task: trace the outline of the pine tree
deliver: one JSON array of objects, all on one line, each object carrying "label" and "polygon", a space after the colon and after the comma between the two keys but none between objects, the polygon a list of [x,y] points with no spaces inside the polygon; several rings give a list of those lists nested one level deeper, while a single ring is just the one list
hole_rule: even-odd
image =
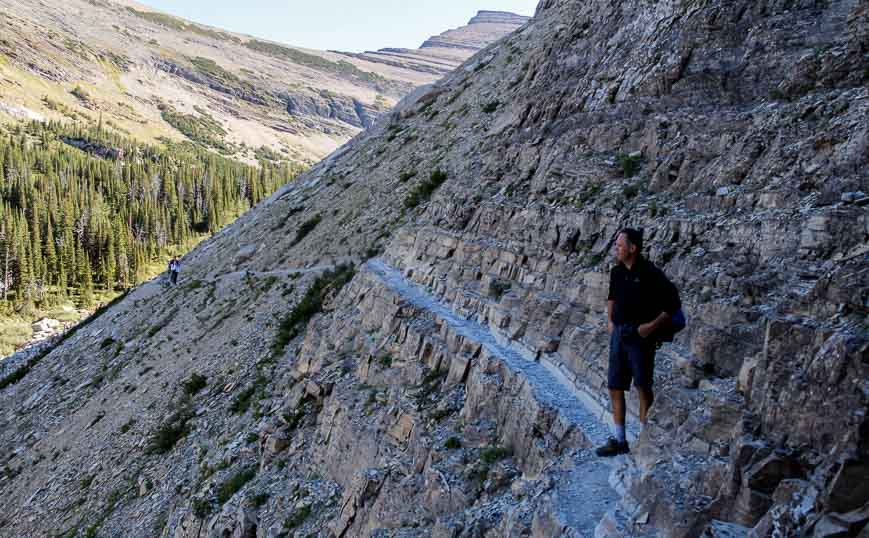
[{"label": "pine tree", "polygon": [[82,278],[81,276],[80,293],[80,306],[86,308],[91,306],[94,301],[94,288],[91,268],[91,264],[87,256],[84,256]]}]

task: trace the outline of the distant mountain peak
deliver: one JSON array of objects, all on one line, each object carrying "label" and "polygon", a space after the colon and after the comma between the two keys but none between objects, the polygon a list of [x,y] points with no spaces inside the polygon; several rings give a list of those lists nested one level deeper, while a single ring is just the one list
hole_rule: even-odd
[{"label": "distant mountain peak", "polygon": [[517,29],[528,21],[530,17],[502,11],[481,10],[469,20],[467,25],[444,32],[427,40],[417,49],[393,48],[382,48],[376,51],[367,51],[363,53],[338,52],[356,59],[434,75],[444,75],[478,51],[495,41]]},{"label": "distant mountain peak", "polygon": [[475,51],[483,48],[492,41],[493,34],[506,34],[518,28],[531,18],[509,12],[481,10],[472,18],[466,26],[446,31],[436,36],[432,36],[422,44],[421,49],[434,48],[462,49]]},{"label": "distant mountain peak", "polygon": [[484,24],[498,24],[521,25],[528,21],[530,17],[504,11],[484,10],[479,10],[477,15],[470,19],[467,25]]}]

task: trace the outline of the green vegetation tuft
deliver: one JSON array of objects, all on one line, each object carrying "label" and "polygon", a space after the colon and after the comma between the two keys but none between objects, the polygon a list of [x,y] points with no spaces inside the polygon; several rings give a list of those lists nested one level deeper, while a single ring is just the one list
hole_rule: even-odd
[{"label": "green vegetation tuft", "polygon": [[200,520],[204,520],[207,516],[211,514],[212,510],[211,502],[205,499],[194,499],[191,506],[193,514],[196,518]]},{"label": "green vegetation tuft", "polygon": [[424,181],[415,187],[408,195],[404,203],[405,207],[410,208],[414,208],[428,200],[432,195],[448,178],[447,173],[439,169],[437,169],[431,172],[429,179]]},{"label": "green vegetation tuft", "polygon": [[444,444],[444,448],[452,450],[461,448],[461,443],[458,438],[454,437],[449,437]]},{"label": "green vegetation tuft", "polygon": [[254,506],[258,508],[264,505],[268,501],[270,497],[269,493],[262,493],[252,496],[251,501]]},{"label": "green vegetation tuft", "polygon": [[257,472],[255,467],[249,467],[241,470],[232,476],[219,487],[217,499],[220,504],[224,504],[230,499],[249,482],[255,478]]},{"label": "green vegetation tuft", "polygon": [[234,414],[243,414],[249,409],[252,399],[257,389],[255,386],[251,386],[243,391],[234,399],[230,409]]},{"label": "green vegetation tuft", "polygon": [[427,402],[429,396],[439,388],[449,372],[442,370],[436,370],[432,369],[426,374],[419,386],[419,392],[416,397],[418,403],[421,405]]},{"label": "green vegetation tuft", "polygon": [[355,269],[352,265],[342,264],[318,277],[308,290],[298,304],[291,310],[280,324],[272,350],[274,356],[280,355],[284,350],[287,344],[301,333],[309,320],[315,315],[322,311],[323,302],[327,294],[333,290],[338,291],[352,279],[355,274]]},{"label": "green vegetation tuft", "polygon": [[492,464],[502,459],[509,457],[512,453],[509,449],[498,446],[493,447],[487,447],[481,450],[480,455],[480,460],[487,464]]},{"label": "green vegetation tuft", "polygon": [[639,171],[642,160],[642,156],[633,156],[625,154],[620,154],[616,156],[618,164],[622,171],[624,177],[629,178],[635,176]]},{"label": "green vegetation tuft", "polygon": [[204,110],[198,115],[180,113],[170,106],[164,104],[160,106],[161,116],[167,123],[179,131],[193,142],[203,146],[213,148],[224,153],[233,153],[236,149],[222,139],[227,133],[220,123]]},{"label": "green vegetation tuft", "polygon": [[640,191],[640,187],[635,184],[631,184],[623,187],[622,192],[623,196],[628,199],[635,197]]},{"label": "green vegetation tuft", "polygon": [[180,409],[173,413],[153,434],[146,450],[147,454],[165,454],[172,450],[179,440],[186,436],[189,431],[188,421],[193,417],[192,411],[188,405],[182,405]]},{"label": "green vegetation tuft", "polygon": [[207,382],[206,377],[197,373],[193,373],[190,378],[183,383],[183,388],[185,395],[192,396],[196,394],[207,386]]},{"label": "green vegetation tuft", "polygon": [[30,323],[16,319],[0,320],[0,357],[8,355],[12,353],[31,338],[33,333]]},{"label": "green vegetation tuft", "polygon": [[491,296],[496,300],[500,301],[504,294],[510,291],[512,284],[508,281],[497,280],[492,282],[490,286]]},{"label": "green vegetation tuft", "polygon": [[88,92],[79,86],[76,86],[70,93],[77,98],[82,101],[90,101],[90,96]]},{"label": "green vegetation tuft", "polygon": [[132,427],[136,422],[134,418],[130,418],[127,422],[120,427],[120,433],[123,434],[129,432]]},{"label": "green vegetation tuft", "polygon": [[501,103],[499,103],[501,102],[496,100],[488,103],[483,106],[482,109],[483,112],[488,114],[493,113],[498,109]]},{"label": "green vegetation tuft", "polygon": [[255,150],[255,157],[258,161],[262,161],[279,162],[287,159],[286,156],[278,152],[267,146],[261,146]]},{"label": "green vegetation tuft", "polygon": [[603,186],[599,183],[593,183],[591,184],[586,184],[580,193],[576,198],[574,204],[576,207],[583,208],[588,204],[597,198],[598,194],[602,191]]},{"label": "green vegetation tuft", "polygon": [[216,31],[194,24],[185,22],[184,20],[165,14],[157,12],[141,11],[131,7],[126,7],[127,10],[138,17],[156,24],[185,33],[192,33],[201,36],[223,41],[232,41],[237,43],[241,41],[232,35]]},{"label": "green vegetation tuft", "polygon": [[188,59],[200,72],[209,76],[227,81],[239,83],[240,79],[235,75],[225,69],[210,58],[198,57],[193,58]]},{"label": "green vegetation tuft", "polygon": [[300,225],[297,231],[296,236],[291,245],[294,246],[299,243],[309,234],[317,227],[322,220],[322,216],[318,214],[313,217]]},{"label": "green vegetation tuft", "polygon": [[307,505],[293,512],[284,523],[284,527],[287,529],[294,529],[302,525],[310,515],[312,510],[310,505]]}]

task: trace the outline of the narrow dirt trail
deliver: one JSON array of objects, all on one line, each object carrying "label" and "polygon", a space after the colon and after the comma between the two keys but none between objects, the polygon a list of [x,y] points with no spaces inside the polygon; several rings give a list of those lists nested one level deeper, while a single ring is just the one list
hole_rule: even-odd
[{"label": "narrow dirt trail", "polygon": [[293,268],[265,271],[248,271],[244,270],[218,275],[218,279],[227,279],[239,277],[244,277],[248,275],[255,278],[265,278],[270,276],[283,277],[287,277],[293,275],[299,275],[330,270],[335,268],[337,264],[329,264],[327,265],[320,265],[307,268]]},{"label": "narrow dirt trail", "polygon": [[[405,279],[399,270],[391,267],[378,258],[367,262],[366,267],[388,288],[419,308],[431,312],[462,336],[480,343],[487,351],[503,360],[508,367],[522,374],[533,388],[535,397],[541,402],[555,409],[580,431],[592,446],[603,444],[609,435],[609,427],[594,410],[588,408],[572,389],[542,363],[525,358],[517,348],[499,338],[483,325],[461,316],[420,286]],[[554,503],[560,520],[576,534],[564,534],[564,536],[593,536],[597,525],[606,513],[616,505],[620,496],[609,483],[609,476],[615,464],[624,458],[604,459],[597,457],[591,449],[581,449],[571,455],[571,462],[555,488]]]}]

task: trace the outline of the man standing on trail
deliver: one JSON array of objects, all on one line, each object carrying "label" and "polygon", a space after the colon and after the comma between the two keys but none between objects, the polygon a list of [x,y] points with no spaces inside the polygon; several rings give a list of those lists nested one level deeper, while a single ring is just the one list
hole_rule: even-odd
[{"label": "man standing on trail", "polygon": [[612,405],[615,436],[596,450],[597,455],[609,457],[629,452],[625,428],[626,408],[625,391],[629,390],[632,381],[638,392],[640,407],[640,421],[645,424],[648,411],[654,400],[652,388],[656,339],[653,334],[665,328],[681,306],[678,292],[662,271],[642,256],[643,232],[635,229],[625,228],[618,233],[614,250],[615,257],[618,263],[611,271],[608,299],[608,330],[610,334],[610,346],[608,384]]},{"label": "man standing on trail", "polygon": [[172,285],[176,285],[177,283],[178,274],[180,270],[180,261],[176,254],[169,263],[169,273],[170,281]]}]

